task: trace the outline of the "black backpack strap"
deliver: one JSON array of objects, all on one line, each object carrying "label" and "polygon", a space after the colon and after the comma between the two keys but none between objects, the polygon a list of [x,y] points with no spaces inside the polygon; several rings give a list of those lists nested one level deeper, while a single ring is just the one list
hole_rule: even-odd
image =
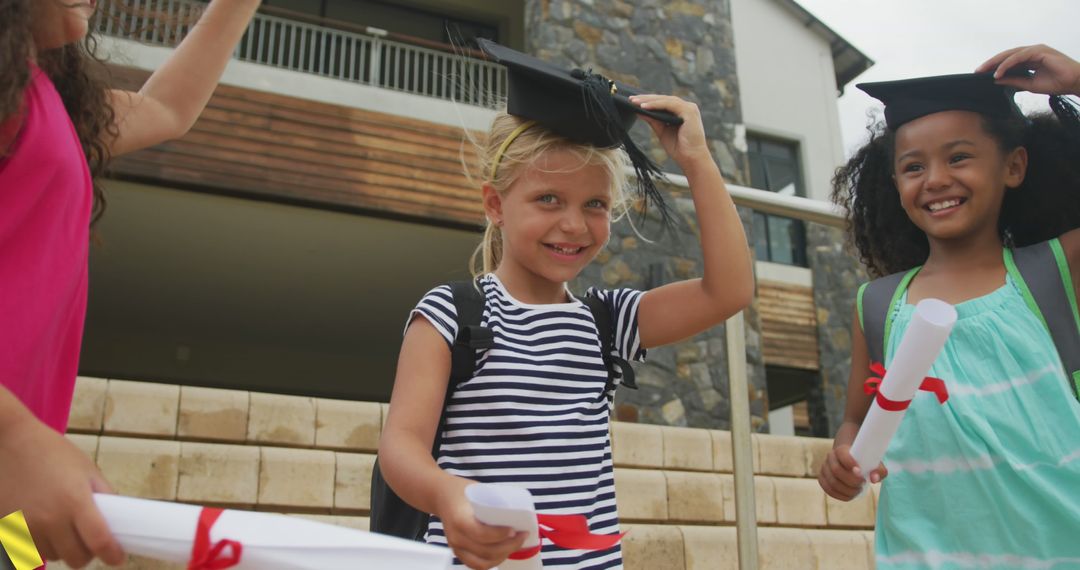
[{"label": "black backpack strap", "polygon": [[484,307],[484,299],[479,281],[457,281],[449,283],[456,311],[457,334],[451,349],[451,370],[447,393],[448,397],[456,385],[471,378],[475,370],[477,351],[492,348],[494,341],[493,332],[489,328],[480,326]]},{"label": "black backpack strap", "polygon": [[434,437],[432,453],[436,455],[441,444],[442,434],[446,419],[446,407],[456,386],[470,379],[474,374],[477,355],[478,351],[491,348],[495,342],[491,328],[481,326],[484,304],[484,298],[479,280],[476,281],[454,281],[449,284],[455,308],[457,329],[455,340],[451,347],[451,370],[438,427]]},{"label": "black backpack strap", "polygon": [[[472,377],[475,367],[477,351],[493,346],[493,335],[490,329],[480,326],[484,305],[484,298],[479,284],[468,281],[457,281],[449,284],[452,294],[456,312],[457,334],[451,348],[451,369],[438,426],[432,442],[432,454],[435,458],[441,445],[446,418],[446,409],[450,398],[456,386]],[[370,531],[418,541],[422,540],[427,530],[430,515],[414,508],[401,499],[390,487],[382,475],[377,457],[372,473]]]},{"label": "black backpack strap", "polygon": [[1057,239],[1047,241],[1006,252],[1006,264],[1031,310],[1041,319],[1051,336],[1070,383],[1070,390],[1080,398],[1080,324],[1077,319],[1077,309],[1074,289],[1066,257]]},{"label": "black backpack strap", "polygon": [[884,364],[885,347],[891,330],[892,308],[919,268],[904,272],[900,272],[868,282],[860,287],[857,298],[857,308],[871,363]]},{"label": "black backpack strap", "polygon": [[602,350],[603,361],[608,373],[608,378],[605,390],[605,394],[614,389],[616,380],[621,378],[621,385],[631,389],[637,389],[634,371],[628,361],[619,356],[615,349],[615,332],[609,309],[602,299],[590,293],[582,298],[583,303],[588,307],[595,321]]}]

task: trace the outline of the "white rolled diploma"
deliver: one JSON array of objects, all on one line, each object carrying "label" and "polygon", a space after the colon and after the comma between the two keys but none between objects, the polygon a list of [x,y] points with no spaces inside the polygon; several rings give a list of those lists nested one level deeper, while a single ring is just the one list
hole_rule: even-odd
[{"label": "white rolled diploma", "polygon": [[[473,508],[477,520],[487,525],[508,527],[520,532],[528,533],[521,549],[532,548],[540,544],[538,520],[533,499],[528,490],[517,486],[502,484],[485,484],[475,483],[466,487],[465,493]],[[534,556],[523,560],[506,560],[499,565],[497,570],[539,570],[543,567],[540,552]]]},{"label": "white rolled diploma", "polygon": [[[925,377],[940,353],[957,319],[957,313],[952,305],[941,300],[927,298],[917,304],[910,323],[878,389],[885,398],[896,401],[904,401],[913,399]],[[864,479],[868,479],[871,471],[879,465],[906,412],[884,410],[877,404],[876,395],[851,447],[851,454],[861,469]]]},{"label": "white rolled diploma", "polygon": [[[405,570],[448,570],[452,562],[452,552],[448,549],[407,540],[284,515],[225,509],[210,530],[210,545],[225,538],[242,543],[242,557],[236,569],[304,569],[353,568]],[[191,505],[95,493],[94,499],[115,538],[127,553],[185,565],[190,559],[198,520],[202,507]]]}]

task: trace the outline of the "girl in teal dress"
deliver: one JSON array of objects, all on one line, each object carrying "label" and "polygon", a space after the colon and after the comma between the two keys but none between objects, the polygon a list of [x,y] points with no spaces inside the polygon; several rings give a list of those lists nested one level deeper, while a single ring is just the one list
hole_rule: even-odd
[{"label": "girl in teal dress", "polygon": [[[890,310],[893,322],[885,346],[884,363],[887,369],[920,300],[933,296],[956,305],[959,320],[929,375],[945,380],[950,398],[943,404],[925,392],[915,396],[882,464],[870,471],[869,480],[883,483],[877,511],[876,552],[877,569],[1080,569],[1080,387],[1066,372],[1046,326],[1025,300],[1023,281],[1012,268],[1012,248],[1050,241],[1059,266],[1046,268],[1065,284],[1076,324],[1075,284],[1080,276],[1080,168],[1080,127],[1075,110],[1063,95],[1080,95],[1080,64],[1047,46],[1011,49],[987,61],[976,74],[859,85],[886,104],[886,122],[835,176],[833,199],[847,208],[856,247],[872,276],[910,272]],[[863,391],[870,361],[859,317],[853,323],[852,364],[845,418],[818,478],[825,492],[839,500],[851,500],[862,490],[863,476],[849,450],[873,399]],[[1011,98],[1016,88],[1052,95],[1054,113],[1024,118]]]}]

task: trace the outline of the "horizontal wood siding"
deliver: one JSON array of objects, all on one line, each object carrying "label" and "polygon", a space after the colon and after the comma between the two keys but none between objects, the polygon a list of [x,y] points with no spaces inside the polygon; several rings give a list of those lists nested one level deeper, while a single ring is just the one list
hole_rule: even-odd
[{"label": "horizontal wood siding", "polygon": [[763,358],[766,364],[810,370],[819,370],[816,311],[813,299],[813,291],[811,287],[807,287],[762,280],[758,284],[759,305],[763,342]]},{"label": "horizontal wood siding", "polygon": [[[112,167],[113,175],[169,185],[188,186],[248,195],[392,214],[477,227],[483,219],[479,190],[469,185],[463,173],[462,151],[471,165],[476,155],[460,129],[394,115],[317,102],[221,84],[193,129],[180,139],[117,158]],[[114,85],[137,90],[150,74],[133,68],[113,67]]]}]

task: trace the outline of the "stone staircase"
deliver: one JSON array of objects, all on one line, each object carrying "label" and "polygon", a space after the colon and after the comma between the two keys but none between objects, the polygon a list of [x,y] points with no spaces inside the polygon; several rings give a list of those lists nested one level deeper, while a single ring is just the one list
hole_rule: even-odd
[{"label": "stone staircase", "polygon": [[[370,476],[387,404],[337,400],[82,377],[77,382],[68,437],[94,460],[118,493],[138,497],[289,514],[366,530],[368,525]],[[626,569],[718,570],[737,569],[734,492],[730,432],[614,422],[613,445],[618,506],[624,530],[630,530],[624,544]],[[760,568],[781,570],[862,570],[873,567],[873,530],[877,490],[847,504],[826,497],[816,482],[816,472],[831,444],[828,440],[755,434],[753,447]],[[181,567],[131,556],[125,568],[154,570]]]}]

